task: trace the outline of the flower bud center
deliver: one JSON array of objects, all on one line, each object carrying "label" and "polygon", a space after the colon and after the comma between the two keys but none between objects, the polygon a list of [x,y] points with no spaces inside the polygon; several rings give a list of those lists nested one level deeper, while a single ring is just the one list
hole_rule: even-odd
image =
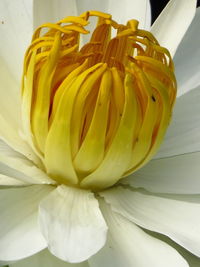
[{"label": "flower bud center", "polygon": [[[131,20],[125,25],[118,24],[107,14],[95,11],[89,11],[77,17],[68,17],[55,24],[48,23],[40,26],[33,35],[32,42],[25,55],[22,85],[22,118],[25,137],[42,161],[46,172],[58,182],[73,186],[95,190],[100,190],[113,185],[120,179],[141,167],[152,158],[160,145],[169,123],[176,94],[176,83],[172,59],[167,49],[161,47],[151,33],[140,29],[136,20]],[[99,19],[89,42],[80,47],[79,41],[82,36],[88,33],[86,27],[91,16],[95,16]],[[111,36],[114,29],[116,36]]]}]

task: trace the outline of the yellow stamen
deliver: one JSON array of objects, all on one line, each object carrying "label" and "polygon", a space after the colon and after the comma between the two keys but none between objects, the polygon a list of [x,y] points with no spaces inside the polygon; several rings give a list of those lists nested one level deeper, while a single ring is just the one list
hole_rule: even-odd
[{"label": "yellow stamen", "polygon": [[[125,26],[113,21],[111,15],[96,11],[88,11],[78,17],[67,17],[54,24],[48,23],[41,25],[34,33],[31,44],[27,50],[24,61],[24,70],[22,80],[22,117],[25,137],[42,161],[46,172],[57,182],[73,186],[95,190],[101,190],[114,184],[128,174],[140,168],[150,160],[160,146],[169,123],[176,94],[176,80],[174,74],[173,62],[167,49],[160,46],[156,39],[151,33],[138,28],[138,21],[132,19]],[[81,34],[88,34],[86,27],[92,15],[98,18],[97,25],[92,34],[89,42],[80,48],[79,43]],[[116,37],[111,37],[112,29],[116,30]]]}]

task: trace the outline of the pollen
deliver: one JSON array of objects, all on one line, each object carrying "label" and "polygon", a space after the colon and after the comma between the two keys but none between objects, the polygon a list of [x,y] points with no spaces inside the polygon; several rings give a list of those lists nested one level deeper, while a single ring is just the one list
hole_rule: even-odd
[{"label": "pollen", "polygon": [[[169,51],[161,46],[150,32],[138,28],[139,23],[135,20],[128,21],[126,25],[119,24],[112,19],[111,15],[95,11],[88,11],[77,17],[67,17],[54,24],[50,23],[43,24],[35,30],[32,41],[25,54],[22,82],[22,117],[24,137],[41,160],[44,169],[57,183],[96,191],[104,189],[113,185],[124,177],[140,168],[149,161],[158,149],[162,141],[171,118],[173,106],[176,96],[176,82],[173,63]],[[86,29],[92,15],[97,18],[97,25],[91,33]],[[80,46],[83,36],[88,34],[92,35],[89,42]]]}]

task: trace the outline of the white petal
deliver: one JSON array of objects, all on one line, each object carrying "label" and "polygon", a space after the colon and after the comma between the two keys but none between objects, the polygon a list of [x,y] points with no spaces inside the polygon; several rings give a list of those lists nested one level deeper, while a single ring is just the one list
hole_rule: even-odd
[{"label": "white petal", "polygon": [[0,92],[0,114],[12,125],[15,130],[19,128],[20,126],[20,87],[19,83],[15,80],[9,69],[6,65],[5,61],[0,57],[0,71],[1,75]]},{"label": "white petal", "polygon": [[0,162],[13,169],[16,170],[16,176],[15,173],[13,178],[17,178],[22,181],[27,183],[36,184],[51,184],[56,183],[49,177],[48,177],[46,173],[45,173],[22,155],[12,149],[7,145],[4,142],[0,141]]},{"label": "white petal", "polygon": [[5,63],[8,67],[15,79],[19,82],[21,78],[23,58],[24,53],[27,46],[31,38],[32,32],[32,0],[21,0],[15,1],[5,0],[0,2],[0,19],[1,17],[0,26],[0,33],[1,37],[0,48],[0,56],[4,59]]},{"label": "white petal", "polygon": [[9,264],[9,267],[89,267],[88,263],[86,262],[81,263],[77,264],[72,264],[62,261],[54,256],[46,249],[32,256],[25,259],[12,264]]},{"label": "white petal", "polygon": [[195,14],[196,8],[196,0],[171,0],[154,23],[151,29],[151,31],[155,36],[159,42],[161,46],[166,47],[170,52],[173,57],[177,48],[182,39],[192,20]]},{"label": "white petal", "polygon": [[49,249],[53,254],[63,260],[70,262],[80,262],[85,260],[98,251],[104,244],[106,240],[106,235],[107,227],[98,206],[98,202],[94,197],[93,193],[85,190],[67,187],[63,185],[59,187],[43,200],[40,205],[40,225],[44,236],[47,241]]},{"label": "white petal", "polygon": [[20,82],[23,65],[23,56],[25,48],[28,44],[32,33],[32,13],[28,13],[32,10],[32,0],[19,0],[18,2],[5,0],[6,1],[0,1],[0,16],[2,21],[0,21],[0,33],[1,37],[0,48],[0,71],[1,75],[0,92],[0,138],[6,142],[16,150],[22,153],[27,157],[35,162],[39,161],[29,146],[24,142],[20,136],[21,123],[20,106],[21,108],[20,97]]},{"label": "white petal", "polygon": [[[150,30],[152,20],[151,7],[150,1],[148,0],[147,3],[147,8],[145,18],[145,22],[143,28],[144,29],[148,30],[149,32]],[[141,27],[141,25],[139,24],[140,26],[138,27]]]},{"label": "white petal", "polygon": [[[0,171],[1,175],[0,180],[0,185],[12,185],[13,182],[13,185],[19,184],[24,185],[30,185],[30,183],[24,182],[22,178],[25,175],[9,167],[1,162],[0,163]],[[26,178],[25,179],[26,181]]]},{"label": "white petal", "polygon": [[46,247],[46,243],[41,234],[40,233],[37,222],[38,212],[38,205],[42,198],[53,189],[49,186],[32,186],[28,187],[11,189],[1,189],[0,192],[0,260],[5,261],[12,261],[27,257],[41,250]]},{"label": "white petal", "polygon": [[131,19],[135,19],[139,21],[139,27],[142,28],[149,28],[150,26],[150,5],[149,0],[133,0],[135,1],[129,0],[120,1],[110,0],[103,0],[99,1],[95,0],[76,0],[77,4],[78,15],[88,10],[97,10],[103,12],[108,13],[112,15],[113,19],[120,23],[126,24],[127,21]]},{"label": "white petal", "polygon": [[197,8],[196,15],[183,39],[179,46],[174,58],[175,68],[176,72],[176,76],[178,83],[178,95],[184,94],[186,92],[192,88],[194,88],[200,85],[200,60],[199,62],[200,54],[200,36],[199,32],[200,18],[200,8]]},{"label": "white petal", "polygon": [[188,263],[190,267],[199,267],[200,265],[200,258],[196,256],[174,242],[169,238],[166,236],[153,232],[148,231],[149,234],[156,238],[158,238],[163,241],[170,245],[171,246],[178,251],[181,255]]},{"label": "white petal", "polygon": [[[8,101],[7,102],[7,109],[1,108],[0,109],[0,126],[1,124],[0,131],[0,139],[7,143],[10,146],[15,150],[23,154],[23,155],[37,164],[40,162],[39,158],[38,158],[30,147],[22,138],[19,133],[20,129],[19,130],[18,120],[14,121],[10,119],[9,115],[9,111],[13,108],[13,106],[17,105],[17,102],[12,104]],[[9,97],[16,96],[15,94],[10,94]],[[0,95],[2,91],[1,87],[0,89]],[[1,99],[3,100],[4,97],[2,95]],[[2,107],[1,102],[0,100],[0,107]],[[7,90],[7,88],[3,88],[5,90]],[[7,112],[8,116],[6,114]]]},{"label": "white petal", "polygon": [[155,158],[161,158],[176,155],[198,151],[200,151],[200,91],[200,86],[199,86],[178,98],[173,112],[172,121],[168,129],[163,143],[160,149]]},{"label": "white petal", "polygon": [[76,0],[48,0],[43,1],[39,0],[34,0],[34,10],[33,8],[34,14],[34,29],[38,27],[40,25],[47,22],[51,22],[53,23],[58,21],[65,17],[70,16],[76,16],[77,14]]},{"label": "white petal", "polygon": [[101,195],[105,197],[106,202],[110,203],[113,210],[119,213],[135,223],[147,229],[164,234],[194,254],[200,257],[200,200],[199,196],[190,197],[181,197],[175,196],[177,199],[173,199],[150,195],[145,192],[144,193],[121,188],[115,188],[106,192],[102,192]]},{"label": "white petal", "polygon": [[[37,157],[29,145],[24,141],[20,135],[20,128],[21,128],[18,122],[19,122],[20,118],[16,119],[17,120],[12,120],[9,115],[11,109],[13,109],[16,113],[17,115],[17,111],[12,107],[18,105],[17,101],[12,103],[12,105],[10,101],[11,99],[13,97],[17,98],[17,95],[13,93],[6,95],[8,96],[6,97],[10,99],[9,101],[4,100],[4,94],[2,95],[1,93],[3,92],[2,90],[6,91],[7,89],[6,87],[2,88],[0,84],[0,87],[0,108],[0,126],[1,124],[0,131],[0,139],[7,143],[10,146],[15,150],[23,154],[23,155],[37,164],[40,162],[39,158]],[[6,102],[5,105],[1,105],[3,101]],[[8,108],[3,108],[6,107]]]},{"label": "white petal", "polygon": [[1,113],[0,114],[0,126],[1,124],[0,131],[0,139],[7,143],[7,144],[15,150],[23,154],[24,156],[32,161],[37,164],[40,162],[39,158],[38,158],[30,147],[20,136],[17,129],[5,118],[7,117],[3,117]]},{"label": "white petal", "polygon": [[114,212],[102,201],[101,208],[109,228],[108,236],[108,240],[105,247],[89,260],[90,266],[93,267],[106,266],[125,267],[145,267],[149,266],[158,267],[167,267],[172,266],[185,267],[189,267],[185,260],[179,255],[177,251],[165,243],[157,239],[152,237],[146,233],[136,225],[120,215]]},{"label": "white petal", "polygon": [[4,175],[0,174],[0,186],[18,186],[27,185],[27,183],[20,181],[18,179]]},{"label": "white petal", "polygon": [[29,147],[22,139],[19,135],[19,132],[21,128],[20,105],[21,107],[20,98],[20,86],[11,74],[9,70],[6,66],[4,61],[0,57],[0,71],[1,75],[0,92],[0,126],[1,124],[0,131],[0,138],[2,139],[10,145],[15,149],[20,152],[27,156],[28,158],[32,159],[37,163],[37,158]]},{"label": "white petal", "polygon": [[195,153],[191,153],[168,158],[153,160],[145,166],[135,173],[126,178],[120,181],[124,184],[128,184],[136,188],[144,188],[150,192],[159,193],[189,194],[200,194],[200,151]]}]

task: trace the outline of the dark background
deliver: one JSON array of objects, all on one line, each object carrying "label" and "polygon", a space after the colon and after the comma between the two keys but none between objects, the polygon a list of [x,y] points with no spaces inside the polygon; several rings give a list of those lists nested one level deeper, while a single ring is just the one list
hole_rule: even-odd
[{"label": "dark background", "polygon": [[[169,1],[170,0],[150,0],[151,4],[152,12],[152,23],[153,23],[162,10]],[[198,0],[197,3],[198,3],[197,6],[200,6],[200,0]],[[191,0],[187,0],[189,1]]]}]

